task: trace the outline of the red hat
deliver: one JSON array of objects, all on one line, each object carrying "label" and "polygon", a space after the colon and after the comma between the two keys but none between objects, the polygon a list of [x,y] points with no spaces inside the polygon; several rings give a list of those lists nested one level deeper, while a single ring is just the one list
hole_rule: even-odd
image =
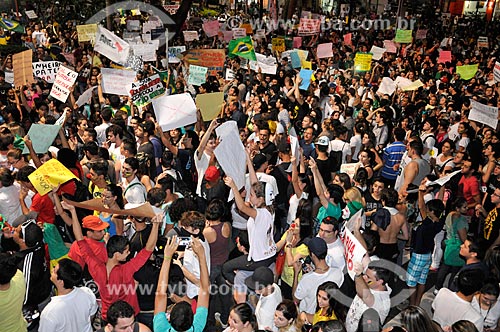
[{"label": "red hat", "polygon": [[94,231],[98,231],[103,230],[109,227],[109,223],[103,221],[97,216],[90,215],[83,218],[83,222],[82,223],[83,227]]},{"label": "red hat", "polygon": [[214,166],[209,166],[205,172],[205,174],[204,176],[206,180],[210,182],[217,181],[220,177],[220,171]]}]

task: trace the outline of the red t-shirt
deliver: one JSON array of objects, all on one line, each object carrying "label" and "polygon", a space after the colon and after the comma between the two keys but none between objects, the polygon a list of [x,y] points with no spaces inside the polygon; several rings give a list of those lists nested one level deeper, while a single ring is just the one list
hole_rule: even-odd
[{"label": "red t-shirt", "polygon": [[[91,249],[95,257],[99,260],[104,264],[106,263],[108,258],[107,256],[107,252],[105,243],[91,239],[85,237],[85,240]],[[76,262],[84,269],[86,264],[78,244],[75,241],[71,246],[68,255],[70,258]]]},{"label": "red t-shirt", "polygon": [[34,211],[38,213],[37,221],[40,222],[53,224],[55,220],[56,215],[54,210],[54,206],[52,201],[48,195],[41,196],[39,193],[35,193],[32,199],[32,203],[29,211]]}]

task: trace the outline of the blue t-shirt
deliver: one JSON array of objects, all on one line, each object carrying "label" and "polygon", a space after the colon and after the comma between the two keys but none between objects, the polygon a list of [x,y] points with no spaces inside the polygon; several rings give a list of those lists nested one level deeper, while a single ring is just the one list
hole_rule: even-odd
[{"label": "blue t-shirt", "polygon": [[[192,327],[185,332],[202,332],[205,327],[207,321],[208,313],[208,308],[202,307],[198,307],[194,316],[193,321]],[[154,331],[165,332],[176,332],[171,326],[166,316],[166,312],[160,312],[154,316],[153,323],[153,327]]]},{"label": "blue t-shirt", "polygon": [[335,217],[338,221],[342,215],[342,211],[338,205],[334,205],[330,201],[327,208],[325,210],[325,206],[321,206],[318,212],[317,216],[317,220],[318,220],[320,224],[324,218],[328,216]]}]

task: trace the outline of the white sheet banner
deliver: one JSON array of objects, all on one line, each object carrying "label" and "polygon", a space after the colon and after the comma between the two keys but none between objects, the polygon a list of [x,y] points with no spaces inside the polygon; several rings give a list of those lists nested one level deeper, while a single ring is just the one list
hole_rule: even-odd
[{"label": "white sheet banner", "polygon": [[105,56],[111,60],[119,64],[123,64],[126,62],[129,52],[130,48],[129,44],[120,38],[110,31],[103,27],[99,25],[97,34],[96,38],[96,42],[94,46],[94,50]]},{"label": "white sheet banner", "polygon": [[242,188],[245,184],[246,162],[246,153],[243,145],[239,137],[237,125],[235,121],[228,121],[216,128],[216,134],[219,139],[219,143],[214,152],[217,160],[226,174],[233,179],[238,188]]},{"label": "white sheet banner", "polygon": [[34,76],[38,78],[42,79],[49,83],[54,83],[57,73],[61,64],[59,61],[43,61],[39,62],[36,62],[32,63],[33,71]]},{"label": "white sheet banner", "polygon": [[193,99],[189,93],[183,93],[185,94],[165,95],[157,98],[152,101],[152,103],[156,116],[157,120],[163,131],[165,131],[176,128],[192,124],[197,121],[197,108]]},{"label": "white sheet banner", "polygon": [[115,69],[109,68],[101,68],[102,78],[102,87],[103,93],[121,95],[127,95],[128,97],[130,91],[132,82],[134,82],[136,78],[136,73],[135,71]]},{"label": "white sheet banner", "polygon": [[468,119],[481,123],[496,129],[498,122],[498,107],[490,106],[482,104],[472,99],[470,99],[471,104],[471,108]]}]

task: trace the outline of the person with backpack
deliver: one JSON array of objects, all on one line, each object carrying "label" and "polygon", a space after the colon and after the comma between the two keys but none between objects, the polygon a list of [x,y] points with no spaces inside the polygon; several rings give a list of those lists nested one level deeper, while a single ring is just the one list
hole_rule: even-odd
[{"label": "person with backpack", "polygon": [[341,164],[350,163],[352,158],[351,153],[352,153],[350,143],[347,142],[348,130],[345,126],[339,126],[335,128],[336,138],[330,142],[330,156],[333,160],[333,172],[339,172]]}]

